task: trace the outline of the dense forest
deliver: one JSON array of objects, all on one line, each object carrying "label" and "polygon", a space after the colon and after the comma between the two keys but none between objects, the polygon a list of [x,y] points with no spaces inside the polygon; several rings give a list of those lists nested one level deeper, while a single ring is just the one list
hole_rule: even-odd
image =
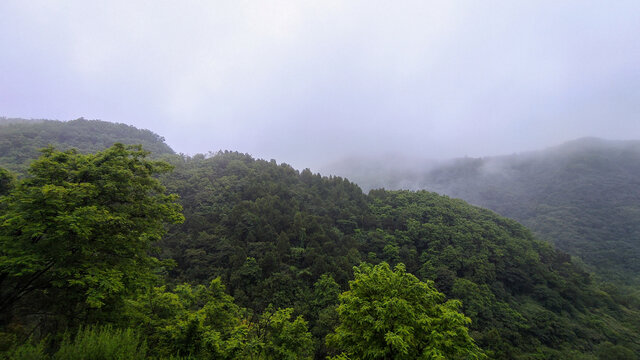
[{"label": "dense forest", "polygon": [[[106,145],[100,150],[91,146],[120,139],[88,140],[90,144],[60,143],[55,127],[65,127],[66,136],[74,140],[89,134],[113,134],[120,125],[80,120],[77,135],[71,123],[31,122],[0,125],[0,139],[6,139],[4,128],[25,141],[21,146],[32,153],[49,143],[64,149],[76,146],[80,151],[45,148],[37,161],[5,153],[0,161],[0,178],[0,351],[10,359],[151,358],[282,359],[484,359],[635,359],[640,350],[640,303],[614,286],[603,287],[566,253],[539,239],[517,222],[459,200],[431,192],[371,190],[367,195],[355,184],[341,177],[328,177],[232,151],[188,157],[174,154],[157,135],[131,128],[121,142],[144,146]],[[162,161],[150,160],[144,139],[166,149]],[[41,134],[35,142],[27,133]],[[46,125],[49,131],[33,130]]]},{"label": "dense forest", "polygon": [[10,170],[25,173],[29,162],[39,156],[38,150],[47,146],[52,145],[59,150],[75,148],[84,153],[100,151],[117,142],[128,144],[140,144],[154,155],[173,154],[173,150],[165,143],[162,137],[148,130],[141,130],[127,124],[116,124],[103,121],[80,119],[65,122],[46,120],[30,120],[0,117],[0,164]]},{"label": "dense forest", "polygon": [[[409,189],[426,189],[465,200],[473,204],[491,209],[504,216],[517,220],[532,230],[539,238],[553,243],[560,249],[578,258],[603,279],[637,287],[640,282],[640,163],[640,141],[609,141],[593,138],[584,138],[545,150],[508,156],[480,158],[465,158],[437,163],[415,160],[405,161],[399,160],[393,165],[371,161],[362,161],[358,164],[348,161],[333,167],[336,172],[348,176],[366,188]],[[374,167],[379,176],[372,176]]]}]

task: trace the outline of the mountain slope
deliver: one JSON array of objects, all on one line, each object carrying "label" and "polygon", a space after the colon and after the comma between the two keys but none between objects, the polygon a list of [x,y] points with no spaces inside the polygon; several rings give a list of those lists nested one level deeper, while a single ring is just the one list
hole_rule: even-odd
[{"label": "mountain slope", "polygon": [[164,138],[148,130],[141,130],[129,125],[113,123],[103,121],[79,119],[65,122],[49,120],[28,120],[22,119],[0,118],[0,165],[14,171],[23,172],[29,161],[39,156],[38,150],[51,144],[60,150],[71,148],[76,148],[85,153],[102,150],[118,142],[126,144],[142,144],[144,148],[156,155],[173,154],[173,150],[164,142]]},{"label": "mountain slope", "polygon": [[463,300],[465,314],[471,317],[474,338],[497,359],[529,359],[540,353],[545,358],[587,358],[609,342],[638,352],[638,309],[632,304],[623,305],[592,283],[589,275],[572,263],[569,256],[534,238],[528,230],[514,221],[454,199],[423,191],[373,191],[366,195],[355,185],[341,178],[328,178],[236,153],[226,152],[210,157],[184,158],[176,161],[176,171],[163,180],[169,189],[180,194],[186,220],[184,224],[173,228],[162,244],[164,256],[175,259],[178,264],[172,275],[178,281],[203,282],[220,275],[238,303],[258,312],[269,306],[294,308],[309,320],[318,344],[331,326],[330,307],[321,301],[317,281],[328,274],[344,289],[351,274],[350,268],[362,261],[372,262],[405,263],[408,271],[425,280],[435,280],[437,288],[449,296]]},{"label": "mountain slope", "polygon": [[559,248],[579,257],[595,270],[607,278],[622,281],[637,281],[640,274],[640,142],[612,142],[594,139],[584,139],[536,153],[497,158],[490,158],[460,163],[432,171],[422,179],[421,186],[464,199],[474,204],[492,209],[503,215],[516,219],[530,228],[542,238],[552,242]]},{"label": "mountain slope", "polygon": [[[238,304],[257,314],[277,307],[290,307],[307,319],[314,337],[317,359],[326,354],[323,338],[336,324],[337,290],[346,290],[353,266],[363,262],[405,263],[408,270],[423,280],[434,280],[438,289],[451,298],[462,299],[464,312],[472,319],[472,337],[496,359],[596,359],[596,354],[613,349],[626,354],[640,353],[640,306],[611,291],[604,291],[564,253],[534,238],[528,230],[514,221],[454,199],[424,191],[373,191],[366,195],[354,184],[340,177],[323,177],[306,170],[300,172],[287,165],[255,159],[248,155],[225,151],[208,158],[202,155],[192,157],[168,156],[176,170],[160,179],[169,190],[180,195],[186,221],[169,229],[169,233],[158,245],[159,255],[177,262],[167,280],[171,284],[185,282],[202,285],[219,276]],[[83,140],[59,138],[61,147],[98,146],[100,137],[91,138],[92,131],[69,130],[71,134],[80,133]],[[26,152],[35,153],[36,143],[23,136],[24,145],[9,135],[4,140],[14,141]],[[19,165],[17,154],[13,154],[8,164]],[[78,121],[78,127],[96,129],[83,121]],[[108,141],[129,142],[114,135]],[[23,127],[16,134],[29,134]]]},{"label": "mountain slope", "polygon": [[[553,243],[559,248],[582,259],[589,268],[608,279],[637,285],[640,274],[640,141],[609,141],[592,138],[585,138],[542,151],[507,156],[459,159],[420,169],[420,163],[411,169],[409,165],[404,170],[386,172],[384,164],[379,164],[380,173],[389,174],[383,182],[370,177],[354,174],[362,183],[389,188],[401,188],[426,189],[465,200],[473,204],[491,209],[504,216],[518,220],[533,231],[539,237]],[[348,167],[344,166],[341,175],[350,176]]]}]

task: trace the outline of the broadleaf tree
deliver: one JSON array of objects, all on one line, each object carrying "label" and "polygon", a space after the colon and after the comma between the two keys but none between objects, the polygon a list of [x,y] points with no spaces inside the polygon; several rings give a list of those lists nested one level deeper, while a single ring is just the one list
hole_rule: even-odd
[{"label": "broadleaf tree", "polygon": [[0,196],[7,194],[13,187],[15,181],[14,177],[9,171],[5,169],[0,167]]},{"label": "broadleaf tree", "polygon": [[334,359],[482,359],[486,357],[468,333],[467,327],[471,321],[459,311],[461,304],[458,300],[444,301],[444,295],[436,290],[432,282],[422,282],[412,275],[407,273],[403,264],[399,264],[392,270],[388,264],[384,263],[374,266],[364,263],[354,269],[355,280],[349,282],[350,290],[340,294],[340,304],[337,309],[339,316],[339,326],[327,338],[329,345],[343,352]]},{"label": "broadleaf tree", "polygon": [[161,262],[150,255],[151,245],[165,233],[164,224],[184,221],[176,195],[167,194],[155,175],[171,170],[171,166],[164,162],[146,160],[147,152],[140,147],[116,144],[106,150],[93,154],[81,154],[75,150],[57,151],[51,147],[42,150],[42,156],[31,164],[28,176],[19,182],[2,200],[0,218],[0,314],[0,322],[6,323],[16,311],[24,314],[37,313],[67,324],[85,321],[104,315],[121,303],[124,295],[134,292],[150,283]]}]

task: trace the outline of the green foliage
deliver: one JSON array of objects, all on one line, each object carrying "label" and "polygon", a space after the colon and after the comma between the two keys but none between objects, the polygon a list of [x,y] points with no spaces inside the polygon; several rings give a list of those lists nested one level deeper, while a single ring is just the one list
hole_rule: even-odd
[{"label": "green foliage", "polygon": [[328,337],[329,344],[334,344],[350,358],[361,359],[483,359],[485,356],[468,334],[467,326],[472,321],[459,312],[460,302],[455,300],[444,301],[444,295],[436,290],[431,282],[421,282],[413,275],[406,273],[404,265],[400,264],[392,271],[387,263],[374,266],[363,264],[355,268],[355,280],[350,282],[350,290],[341,295],[338,310],[340,322],[334,333]]},{"label": "green foliage", "polygon": [[13,175],[7,170],[3,168],[0,167],[0,196],[8,194],[10,190],[12,190],[14,185],[15,179]]},{"label": "green foliage", "polygon": [[300,316],[292,319],[293,308],[287,308],[274,311],[267,309],[262,315],[257,324],[250,325],[250,332],[241,358],[246,359],[262,359],[266,360],[271,359],[296,360],[310,359],[313,352],[313,342],[311,336],[308,330],[306,321]]},{"label": "green foliage", "polygon": [[8,360],[45,360],[50,359],[46,352],[46,341],[34,342],[30,339],[22,344],[7,350],[4,354],[0,353],[0,355],[4,355],[3,359],[5,358]]},{"label": "green foliage", "polygon": [[80,328],[73,337],[68,331],[63,335],[63,339],[58,349],[51,356],[47,350],[47,340],[36,342],[31,339],[5,353],[6,358],[10,360],[82,360],[86,359],[99,360],[137,359],[141,360],[148,359],[146,342],[131,329],[116,329],[111,326],[102,327],[92,327]]},{"label": "green foliage", "polygon": [[169,292],[163,287],[156,287],[128,302],[125,313],[130,320],[131,326],[136,326],[147,337],[150,346],[156,354],[164,356],[176,355],[185,356],[206,356],[221,359],[233,359],[242,349],[248,327],[241,322],[241,309],[233,303],[233,298],[226,294],[220,279],[214,279],[207,287],[200,285],[193,287],[187,284],[177,286],[174,292]]},{"label": "green foliage", "polygon": [[631,350],[621,345],[615,345],[610,342],[605,342],[598,345],[596,353],[600,360],[632,360],[637,359],[637,355]]},{"label": "green foliage", "polygon": [[455,167],[469,167],[469,173],[453,181],[454,169],[445,167],[435,176],[431,176],[425,181],[437,183],[434,188],[441,188],[452,195],[489,208],[520,221],[540,236],[572,255],[580,257],[589,268],[607,280],[636,285],[640,282],[640,246],[636,240],[640,230],[640,198],[637,194],[638,178],[640,174],[640,142],[610,142],[594,139],[582,139],[562,146],[526,156],[481,159],[474,165],[461,163]]},{"label": "green foliage", "polygon": [[98,152],[110,147],[115,143],[134,144],[139,144],[157,156],[175,153],[164,142],[164,138],[148,130],[141,130],[129,125],[113,123],[104,121],[79,119],[65,122],[59,121],[39,120],[8,119],[0,117],[0,165],[10,170],[25,174],[28,167],[28,163],[39,156],[38,150],[50,145],[63,150],[75,148],[84,153]]},{"label": "green foliage", "polygon": [[[437,288],[450,298],[463,299],[463,311],[471,318],[470,333],[492,357],[502,359],[526,358],[540,352],[575,351],[585,356],[594,352],[594,345],[608,339],[637,338],[638,307],[624,308],[621,302],[593,284],[589,275],[574,264],[569,256],[534,238],[529,231],[517,223],[461,201],[422,191],[373,191],[366,196],[354,185],[340,178],[324,178],[307,171],[298,172],[285,165],[253,159],[246,155],[228,152],[205,157],[175,159],[175,172],[163,179],[169,190],[179,193],[187,221],[172,228],[162,242],[165,256],[176,260],[178,266],[171,274],[175,281],[200,283],[219,276],[239,304],[260,313],[271,304],[277,308],[292,307],[306,318],[316,342],[316,357],[327,352],[320,340],[337,324],[336,302],[320,305],[322,294],[314,285],[323,275],[330,276],[344,290],[351,275],[351,268],[365,259],[374,263],[384,260],[404,263],[408,271],[423,280],[434,280]],[[605,327],[589,319],[608,319]]]},{"label": "green foliage", "polygon": [[62,342],[60,347],[53,357],[54,360],[77,360],[90,359],[94,360],[139,359],[146,359],[147,347],[143,339],[131,329],[120,330],[108,326],[96,328],[97,327],[81,328],[73,338],[67,334]]},{"label": "green foliage", "polygon": [[183,219],[175,195],[167,195],[163,186],[153,176],[171,169],[167,163],[145,160],[147,153],[138,146],[127,147],[117,144],[107,150],[95,154],[83,155],[73,150],[59,152],[51,148],[44,149],[42,157],[30,165],[30,176],[20,181],[2,201],[3,213],[0,217],[0,305],[4,322],[14,310],[24,314],[45,312],[48,316],[61,315],[66,322],[91,315],[93,309],[113,310],[125,295],[136,291],[155,278],[153,271],[161,264],[148,254],[152,244],[164,234],[163,223],[168,222],[179,222]]},{"label": "green foliage", "polygon": [[305,320],[300,316],[292,319],[293,309],[268,310],[258,318],[256,322],[249,321],[245,312],[234,304],[232,297],[225,293],[224,288],[219,278],[213,280],[208,287],[200,285],[195,287],[186,284],[177,286],[174,292],[169,292],[163,287],[151,289],[147,294],[141,294],[137,299],[128,301],[126,313],[131,325],[143,332],[148,340],[151,348],[156,355],[166,357],[174,355],[221,359],[308,359],[312,353],[312,340]]},{"label": "green foliage", "polygon": [[517,220],[529,228],[540,238],[554,244],[560,249],[581,259],[586,266],[607,282],[613,281],[630,286],[629,290],[634,292],[640,282],[640,244],[637,240],[640,233],[640,194],[638,190],[640,174],[640,141],[612,141],[590,138],[584,138],[541,151],[506,156],[456,159],[423,169],[415,162],[400,170],[393,164],[375,163],[376,172],[371,174],[358,169],[363,164],[347,164],[341,173],[367,188],[400,188],[427,189],[491,209],[503,215]]},{"label": "green foliage", "polygon": [[323,178],[307,170],[300,173],[287,165],[253,159],[247,155],[227,151],[208,158],[200,157],[175,159],[176,170],[163,179],[168,188],[180,195],[186,220],[184,224],[172,227],[162,243],[166,258],[173,258],[179,265],[172,274],[178,282],[204,283],[216,277],[221,278],[240,305],[261,312],[270,304],[277,308],[293,307],[303,309],[312,295],[314,282],[323,274],[330,273],[338,284],[346,284],[351,274],[351,267],[360,261],[354,238],[358,220],[367,210],[366,197],[357,186],[341,178]]},{"label": "green foliage", "polygon": [[[459,200],[453,200],[428,192],[390,191],[370,191],[371,211],[376,215],[375,230],[369,230],[369,239],[386,238],[391,235],[400,246],[400,252],[407,255],[400,260],[414,266],[414,271],[423,279],[434,279],[437,287],[448,296],[463,299],[463,311],[472,318],[471,332],[480,346],[498,358],[524,358],[533,353],[568,348],[584,353],[593,353],[593,345],[605,339],[626,339],[628,335],[638,333],[637,319],[638,309],[625,309],[609,300],[608,295],[594,285],[587,274],[571,263],[570,257],[533,238],[529,231],[513,221],[502,218],[489,211],[473,207]],[[382,254],[385,241],[369,241],[365,251]],[[607,326],[595,325],[589,318],[607,318]]]},{"label": "green foliage", "polygon": [[313,295],[307,317],[308,317],[313,325],[311,331],[316,343],[317,353],[316,358],[325,356],[329,353],[324,340],[328,333],[332,332],[338,324],[338,316],[337,309],[339,301],[339,296],[341,292],[340,285],[336,283],[332,276],[328,274],[324,274],[313,284]]}]

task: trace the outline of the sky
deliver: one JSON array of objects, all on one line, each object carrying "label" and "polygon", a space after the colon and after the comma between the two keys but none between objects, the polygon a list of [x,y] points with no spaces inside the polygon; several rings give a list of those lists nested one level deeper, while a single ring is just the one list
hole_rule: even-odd
[{"label": "sky", "polygon": [[346,157],[396,154],[436,159],[466,156],[486,156],[526,151],[554,145],[579,137],[594,136],[612,139],[640,139],[640,0],[593,1],[437,1],[311,0],[272,1],[220,0],[198,1],[73,1],[0,1],[0,116],[68,120],[81,117],[129,124],[161,134],[175,151],[190,154],[229,149],[286,162],[300,168],[315,167]]}]

